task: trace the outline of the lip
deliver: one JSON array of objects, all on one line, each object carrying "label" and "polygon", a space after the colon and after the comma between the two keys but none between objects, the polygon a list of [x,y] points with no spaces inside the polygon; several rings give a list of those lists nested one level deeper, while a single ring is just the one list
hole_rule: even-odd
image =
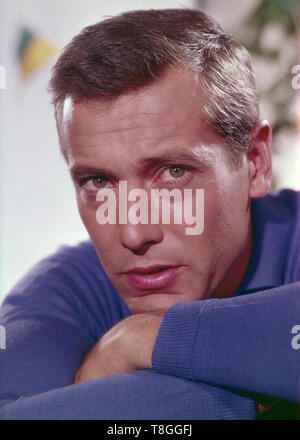
[{"label": "lip", "polygon": [[165,288],[173,284],[179,274],[180,266],[163,265],[155,265],[142,268],[144,267],[139,267],[133,268],[126,272],[125,274],[129,281],[133,286],[143,290],[152,289],[160,289]]}]

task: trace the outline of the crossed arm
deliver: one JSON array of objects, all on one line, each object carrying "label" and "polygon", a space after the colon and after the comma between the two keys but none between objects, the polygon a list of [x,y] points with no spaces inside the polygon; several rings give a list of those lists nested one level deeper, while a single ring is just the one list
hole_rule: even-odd
[{"label": "crossed arm", "polygon": [[195,381],[200,380],[215,384],[234,388],[254,393],[293,401],[300,402],[300,282],[249,295],[221,300],[208,300],[195,303],[179,303],[172,307],[166,314],[134,315],[122,321],[114,327],[93,347],[77,372],[75,378],[75,383],[99,377],[153,367],[157,371],[165,374],[179,376]]},{"label": "crossed arm", "polygon": [[136,315],[123,320],[96,342],[80,329],[61,320],[41,316],[33,319],[18,320],[7,323],[7,350],[1,350],[1,362],[0,385],[2,401],[1,418],[8,419],[22,418],[119,419],[178,419],[255,418],[255,405],[253,399],[234,392],[232,388],[300,402],[300,353],[297,342],[298,335],[292,331],[299,324],[300,296],[300,283],[294,284],[235,298],[176,304],[162,317],[158,315]]},{"label": "crossed arm", "polygon": [[15,321],[7,324],[7,349],[0,352],[1,358],[0,384],[1,394],[0,419],[74,419],[97,419],[104,420],[145,419],[163,420],[178,419],[253,419],[255,414],[255,406],[252,400],[213,386],[176,377],[160,374],[151,370],[143,370],[90,380],[79,384],[72,384],[75,373],[87,349],[93,345],[94,341],[77,327],[61,320],[41,316],[36,318]]}]

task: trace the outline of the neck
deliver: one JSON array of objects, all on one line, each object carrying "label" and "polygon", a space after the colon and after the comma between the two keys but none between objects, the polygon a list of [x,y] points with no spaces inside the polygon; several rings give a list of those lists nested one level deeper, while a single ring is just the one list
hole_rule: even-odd
[{"label": "neck", "polygon": [[241,252],[239,253],[227,272],[226,276],[223,279],[216,290],[213,296],[215,298],[223,298],[230,297],[236,292],[240,285],[246,273],[250,260],[252,252],[253,246],[253,228],[251,216],[249,219],[248,230],[245,244]]}]

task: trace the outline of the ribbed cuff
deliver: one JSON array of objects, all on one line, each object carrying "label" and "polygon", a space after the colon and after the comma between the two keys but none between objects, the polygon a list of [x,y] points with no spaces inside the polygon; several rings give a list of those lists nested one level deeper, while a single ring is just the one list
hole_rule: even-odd
[{"label": "ribbed cuff", "polygon": [[192,369],[193,352],[201,313],[204,309],[212,300],[203,300],[195,302],[178,303],[171,307],[165,315],[161,323],[152,356],[152,365],[154,370],[160,373],[186,378],[191,380],[195,380]]}]

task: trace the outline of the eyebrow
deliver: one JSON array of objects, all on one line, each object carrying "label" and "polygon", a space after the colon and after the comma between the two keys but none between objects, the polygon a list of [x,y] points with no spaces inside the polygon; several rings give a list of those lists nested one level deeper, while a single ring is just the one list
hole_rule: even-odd
[{"label": "eyebrow", "polygon": [[110,171],[105,168],[99,167],[89,166],[85,165],[75,164],[70,170],[71,175],[73,180],[75,181],[85,177],[93,176],[97,176],[97,175],[106,177],[107,178],[112,180],[116,180],[118,179],[116,175]]},{"label": "eyebrow", "polygon": [[[162,164],[169,163],[169,164],[186,165],[198,171],[203,171],[209,168],[211,161],[203,151],[203,154],[199,152],[195,153],[194,152],[176,148],[171,151],[164,153],[159,156],[150,157],[142,159],[137,166],[138,173],[142,175],[146,174],[150,169]],[[113,180],[119,180],[117,176],[112,172],[104,167],[86,166],[88,165],[74,164],[70,171],[73,180],[77,180],[84,177],[100,175]]]},{"label": "eyebrow", "polygon": [[211,162],[205,153],[202,154],[198,152],[197,153],[177,148],[170,151],[159,156],[155,157],[144,158],[139,165],[139,172],[145,172],[151,168],[164,163],[171,163],[173,162],[179,165],[188,165],[201,171],[208,168]]}]

